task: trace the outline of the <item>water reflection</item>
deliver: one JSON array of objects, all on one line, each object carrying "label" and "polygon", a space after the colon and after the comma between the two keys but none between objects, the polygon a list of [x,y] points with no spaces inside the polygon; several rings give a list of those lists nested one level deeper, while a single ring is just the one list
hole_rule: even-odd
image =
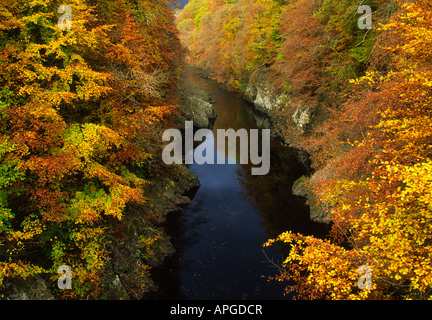
[{"label": "water reflection", "polygon": [[308,235],[314,235],[321,238],[325,237],[330,229],[327,225],[310,221],[308,207],[304,198],[292,195],[291,191],[294,181],[304,174],[306,174],[306,170],[298,161],[294,161],[296,156],[293,149],[284,147],[276,140],[271,141],[271,165],[269,174],[262,176],[253,176],[248,173],[250,169],[250,165],[242,165],[243,169],[237,172],[241,184],[243,188],[243,198],[253,206],[257,214],[262,217],[262,225],[271,239],[288,230]]}]

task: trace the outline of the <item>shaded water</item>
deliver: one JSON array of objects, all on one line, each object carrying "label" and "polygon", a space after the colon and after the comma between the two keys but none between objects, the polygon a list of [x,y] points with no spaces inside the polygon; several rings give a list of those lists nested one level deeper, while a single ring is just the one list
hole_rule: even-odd
[{"label": "shaded water", "polygon": [[[283,295],[283,283],[268,281],[267,277],[277,275],[277,270],[269,261],[266,256],[278,264],[282,261],[284,248],[274,246],[265,249],[265,255],[262,247],[263,243],[287,230],[307,234],[324,235],[328,226],[309,221],[309,209],[305,204],[305,199],[291,195],[291,188],[294,181],[305,173],[305,169],[296,159],[294,150],[281,146],[277,141],[271,140],[271,170],[266,176],[251,176],[251,165],[230,164],[220,165],[215,164],[191,165],[190,169],[198,175],[201,185],[194,197],[192,203],[181,212],[170,214],[166,226],[177,252],[167,259],[163,266],[155,270],[154,277],[161,290],[154,298],[165,299],[288,299],[293,298]],[[266,124],[265,119],[255,114],[251,106],[238,95],[220,88],[216,82],[201,78],[195,70],[185,73],[185,81],[188,86],[194,86],[208,92],[216,102],[214,107],[218,116],[214,124],[213,130],[215,137],[217,129],[250,129],[259,128]],[[209,139],[202,143],[215,143]]]}]

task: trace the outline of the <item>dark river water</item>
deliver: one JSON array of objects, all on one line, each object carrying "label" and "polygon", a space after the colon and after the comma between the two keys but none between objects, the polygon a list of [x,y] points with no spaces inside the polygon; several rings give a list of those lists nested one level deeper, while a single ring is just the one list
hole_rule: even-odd
[{"label": "dark river water", "polygon": [[[212,299],[261,299],[292,299],[292,296],[284,296],[284,283],[268,281],[268,277],[276,275],[278,271],[270,261],[281,264],[286,248],[275,245],[264,250],[261,244],[287,230],[321,236],[327,232],[327,225],[311,222],[309,218],[309,211],[304,198],[293,196],[291,190],[293,182],[307,171],[297,160],[293,149],[281,146],[276,140],[271,140],[271,166],[268,175],[258,176],[251,176],[251,165],[229,164],[193,164],[188,168],[198,175],[201,186],[194,195],[192,203],[180,212],[170,214],[165,226],[172,239],[176,252],[173,256],[169,257],[162,266],[154,270],[154,278],[160,289],[153,299],[185,299],[189,300]],[[185,74],[185,81],[188,85],[202,89],[209,93],[216,102],[214,106],[217,116],[213,129],[215,135],[217,129],[251,129],[268,127],[266,119],[254,113],[252,106],[235,93],[223,89],[214,81],[201,78],[196,71],[190,71]],[[214,143],[207,139],[204,143]]]}]

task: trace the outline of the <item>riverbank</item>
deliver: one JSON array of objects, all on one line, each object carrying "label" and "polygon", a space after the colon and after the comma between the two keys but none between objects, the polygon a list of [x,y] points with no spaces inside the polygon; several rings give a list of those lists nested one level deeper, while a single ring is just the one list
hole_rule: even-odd
[{"label": "riverbank", "polygon": [[[154,168],[147,168],[152,174],[144,188],[145,194],[151,194],[145,204],[138,207],[129,206],[121,221],[113,220],[105,236],[105,242],[108,253],[107,263],[103,271],[99,282],[100,286],[98,299],[105,300],[116,300],[143,299],[147,294],[159,290],[151,277],[151,269],[160,266],[166,258],[174,253],[174,248],[170,241],[171,237],[162,226],[170,213],[181,211],[186,205],[190,204],[192,195],[200,185],[197,175],[193,173],[184,165],[177,165]],[[213,109],[211,97],[203,91],[183,84],[179,89],[181,108],[173,123],[179,129],[184,129],[184,124],[186,120],[194,122],[195,129],[202,128],[210,128],[216,116]],[[36,276],[22,281],[5,281],[4,285],[5,299],[14,300],[54,300],[58,290],[55,280],[51,281],[48,276]]]},{"label": "riverbank", "polygon": [[[201,185],[197,175],[190,171],[186,165],[177,165],[173,166],[167,166],[151,179],[147,187],[153,195],[148,201],[145,210],[155,216],[155,225],[144,223],[139,214],[131,213],[126,219],[128,239],[123,243],[116,241],[111,250],[118,264],[113,263],[113,272],[117,275],[114,281],[107,281],[100,299],[146,299],[159,289],[153,280],[152,269],[157,268],[163,264],[167,258],[173,255],[175,251],[171,240],[172,236],[164,227],[167,217],[171,214],[182,211],[184,207],[190,204],[194,194]],[[216,118],[213,106],[214,102],[209,94],[185,81],[185,77],[183,76],[178,89],[179,103],[179,114],[175,116],[173,123],[177,129],[184,130],[185,121],[193,121],[195,130],[202,128],[211,128]],[[131,266],[137,266],[142,260],[150,267],[145,277],[147,282],[142,294],[136,295],[131,287],[142,281]]]},{"label": "riverbank", "polygon": [[[149,270],[162,264],[166,257],[172,254],[174,250],[170,241],[170,237],[161,226],[168,214],[178,211],[191,202],[187,194],[200,185],[196,175],[182,165],[170,167],[156,175],[150,181],[148,187],[155,196],[148,200],[144,207],[136,208],[130,207],[121,221],[113,221],[111,228],[106,233],[106,245],[109,252],[108,262],[100,280],[100,295],[97,299],[106,300],[119,300],[142,299],[146,293],[158,290],[150,275]],[[41,276],[36,276],[26,280],[17,282],[5,281],[4,286],[6,294],[3,298],[10,300],[51,300],[55,298],[55,293],[58,289],[53,285],[56,281],[50,281]]]}]

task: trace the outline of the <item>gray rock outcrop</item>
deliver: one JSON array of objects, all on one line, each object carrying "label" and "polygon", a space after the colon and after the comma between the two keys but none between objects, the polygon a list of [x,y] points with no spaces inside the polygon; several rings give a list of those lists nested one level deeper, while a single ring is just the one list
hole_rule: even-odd
[{"label": "gray rock outcrop", "polygon": [[310,107],[303,105],[298,105],[295,111],[292,116],[292,118],[297,129],[301,131],[306,131],[307,127],[310,125],[312,112]]},{"label": "gray rock outcrop", "polygon": [[245,91],[244,94],[245,99],[254,105],[257,110],[266,114],[275,109],[283,105],[287,98],[287,95],[279,95],[274,87],[264,80],[260,81],[251,81]]},{"label": "gray rock outcrop", "polygon": [[183,91],[181,92],[182,100],[182,106],[180,109],[181,116],[186,120],[193,121],[194,127],[201,128],[210,128],[214,122],[216,118],[216,114],[213,107],[213,102],[210,96],[204,91],[199,89],[183,88]]},{"label": "gray rock outcrop", "polygon": [[308,183],[310,182],[311,177],[302,176],[294,182],[292,188],[292,192],[294,195],[303,197],[307,199],[309,205],[310,211],[310,219],[313,221],[323,223],[329,223],[329,217],[327,212],[321,203],[316,203],[314,195]]}]

